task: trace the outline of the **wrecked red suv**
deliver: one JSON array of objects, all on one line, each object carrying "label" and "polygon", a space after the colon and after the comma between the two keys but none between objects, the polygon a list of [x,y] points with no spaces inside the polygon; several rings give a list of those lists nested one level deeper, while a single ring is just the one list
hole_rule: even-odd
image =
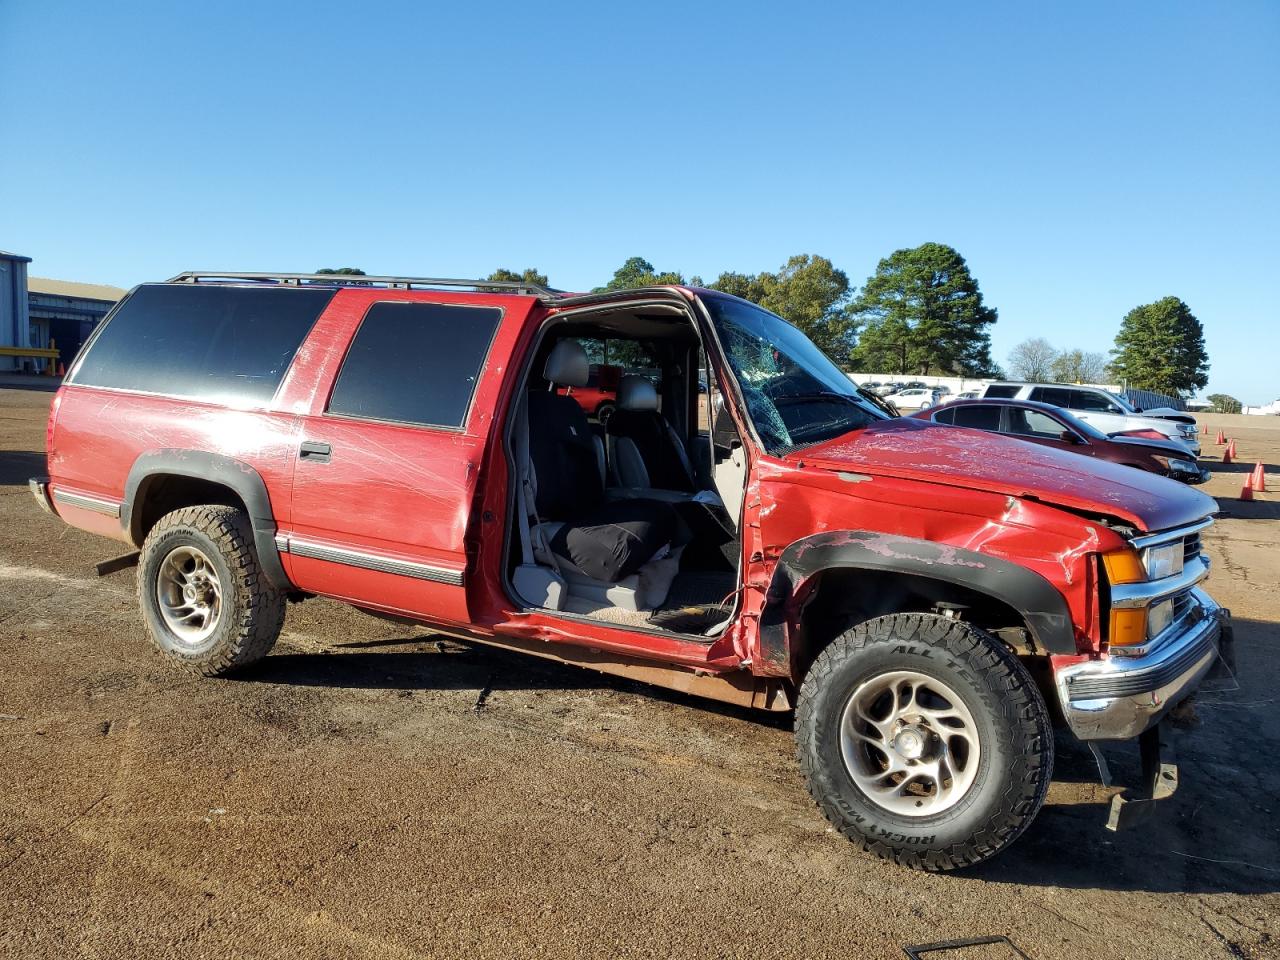
[{"label": "wrecked red suv", "polygon": [[[358,286],[310,275],[187,274],[132,290],[86,343],[53,403],[48,429],[48,477],[31,481],[37,500],[69,523],[138,548],[104,568],[137,562],[139,602],[150,638],[166,658],[209,677],[244,667],[267,654],[280,633],[287,601],[320,595],[480,641],[761,710],[794,711],[799,757],[812,795],[831,822],[865,849],[916,868],[947,869],[982,861],[1016,839],[1040,810],[1051,776],[1055,722],[1084,742],[1140,739],[1146,782],[1113,802],[1112,827],[1146,811],[1177,782],[1167,748],[1167,712],[1190,694],[1229,651],[1229,617],[1199,586],[1210,569],[1200,543],[1215,501],[1174,481],[990,434],[887,416],[796,328],[749,302],[712,291],[672,286],[573,296],[518,284],[361,277]],[[586,385],[594,353],[625,364],[608,423],[594,422],[566,389]]]}]

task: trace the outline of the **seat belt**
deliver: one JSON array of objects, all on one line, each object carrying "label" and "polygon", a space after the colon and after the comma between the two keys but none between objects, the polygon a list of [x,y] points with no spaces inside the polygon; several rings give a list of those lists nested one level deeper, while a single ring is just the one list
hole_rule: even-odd
[{"label": "seat belt", "polygon": [[550,570],[538,563],[534,552],[529,524],[530,515],[536,520],[538,528],[542,525],[536,506],[536,476],[529,451],[529,428],[527,394],[522,394],[516,413],[516,448],[518,480],[520,487],[520,514],[518,518],[522,562],[515,572],[514,583],[517,593],[526,600],[547,608],[557,610],[563,609],[566,593],[566,585],[554,554],[544,542],[538,542],[553,566]]},{"label": "seat belt", "polygon": [[697,489],[697,479],[686,449],[672,425],[665,417],[661,417],[664,426],[671,441],[675,446],[679,460],[692,486]]}]

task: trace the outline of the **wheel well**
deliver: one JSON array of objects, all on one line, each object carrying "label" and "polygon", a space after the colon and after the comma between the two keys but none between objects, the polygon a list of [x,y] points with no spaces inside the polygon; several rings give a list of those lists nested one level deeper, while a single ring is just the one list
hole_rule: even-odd
[{"label": "wheel well", "polygon": [[140,546],[150,531],[162,517],[173,511],[184,507],[207,504],[227,505],[248,512],[242,498],[230,487],[208,480],[180,475],[156,474],[146,477],[138,488],[130,521],[130,534],[135,544]]},{"label": "wheel well", "polygon": [[1005,602],[970,588],[920,575],[852,567],[837,567],[820,572],[811,580],[804,599],[798,634],[799,648],[791,654],[797,677],[802,678],[814,660],[835,637],[857,623],[892,613],[929,613],[954,610],[957,617],[1000,636],[1006,643],[1015,648],[1029,646],[1031,635],[1025,620],[1017,610]]}]

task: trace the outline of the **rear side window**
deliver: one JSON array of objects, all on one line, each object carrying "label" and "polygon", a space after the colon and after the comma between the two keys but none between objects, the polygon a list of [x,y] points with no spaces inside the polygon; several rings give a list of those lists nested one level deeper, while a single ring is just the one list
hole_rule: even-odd
[{"label": "rear side window", "polygon": [[937,423],[950,424],[954,423],[955,409],[945,409],[935,414],[932,419]]},{"label": "rear side window", "polygon": [[991,431],[998,431],[1000,426],[1001,406],[969,406],[954,409],[954,425]]},{"label": "rear side window", "polygon": [[447,304],[382,302],[372,305],[357,331],[337,379],[328,406],[329,413],[359,418],[453,428],[462,426],[479,375],[502,313],[499,308],[482,308]]},{"label": "rear side window", "polygon": [[270,401],[297,351],[334,291],[274,287],[248,288],[225,285],[153,284],[136,288],[93,339],[71,381],[80,385],[104,387],[222,402],[264,405]]},{"label": "rear side window", "polygon": [[983,396],[989,398],[1013,398],[1021,388],[1017,385],[991,385],[986,388]]}]

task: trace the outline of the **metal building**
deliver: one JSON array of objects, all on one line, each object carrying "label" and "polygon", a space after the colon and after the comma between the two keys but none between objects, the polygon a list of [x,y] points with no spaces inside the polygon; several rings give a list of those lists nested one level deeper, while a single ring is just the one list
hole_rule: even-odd
[{"label": "metal building", "polygon": [[127,291],[116,287],[34,277],[30,277],[27,286],[29,294],[29,345],[33,347],[48,347],[52,341],[59,350],[59,362],[69,365],[79,349],[97,324]]},{"label": "metal building", "polygon": [[[31,258],[0,250],[0,348],[29,347],[28,332],[29,324],[27,282],[27,266]],[[0,354],[0,372],[21,369],[22,358]]]}]

